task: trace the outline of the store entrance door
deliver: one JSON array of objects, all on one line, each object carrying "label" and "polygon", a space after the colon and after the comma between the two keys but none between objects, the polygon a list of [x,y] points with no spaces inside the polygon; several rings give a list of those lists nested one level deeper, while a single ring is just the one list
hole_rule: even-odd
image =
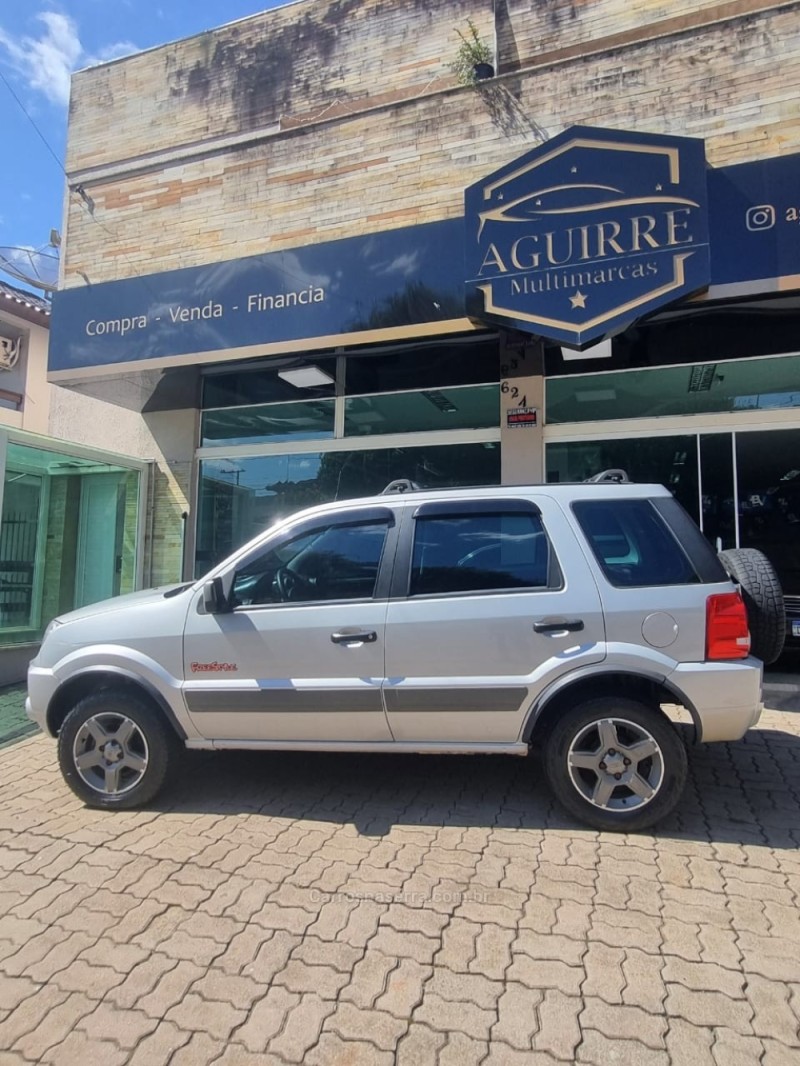
[{"label": "store entrance door", "polygon": [[82,477],[81,484],[75,603],[78,607],[97,602],[120,594],[121,544],[124,516],[124,500],[120,491],[123,475],[116,473],[105,473]]}]

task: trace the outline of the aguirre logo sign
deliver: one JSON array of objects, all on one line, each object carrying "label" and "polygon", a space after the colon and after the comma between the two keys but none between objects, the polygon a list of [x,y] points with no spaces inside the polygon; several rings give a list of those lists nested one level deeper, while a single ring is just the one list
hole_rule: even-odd
[{"label": "aguirre logo sign", "polygon": [[708,286],[710,276],[705,151],[701,140],[575,126],[468,188],[465,193],[467,302],[471,314],[575,348],[583,348],[668,304]]}]

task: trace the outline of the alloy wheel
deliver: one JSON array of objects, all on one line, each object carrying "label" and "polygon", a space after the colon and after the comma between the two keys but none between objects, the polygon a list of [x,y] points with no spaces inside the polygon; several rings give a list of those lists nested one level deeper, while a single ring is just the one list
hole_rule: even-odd
[{"label": "alloy wheel", "polygon": [[567,759],[570,780],[582,797],[597,807],[609,811],[624,811],[638,809],[650,803],[659,791],[664,779],[664,760],[660,746],[651,733],[642,726],[625,719],[608,717],[589,723],[578,732],[569,747]]},{"label": "alloy wheel", "polygon": [[76,771],[85,784],[96,791],[110,795],[117,795],[130,791],[140,782],[146,771],[149,757],[148,744],[142,731],[133,719],[121,714],[108,712],[97,714],[86,720],[77,732],[73,746],[73,758]]}]

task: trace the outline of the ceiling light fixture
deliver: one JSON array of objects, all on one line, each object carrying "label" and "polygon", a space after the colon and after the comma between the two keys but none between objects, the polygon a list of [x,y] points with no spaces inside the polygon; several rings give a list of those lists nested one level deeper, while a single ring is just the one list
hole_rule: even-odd
[{"label": "ceiling light fixture", "polygon": [[612,342],[611,338],[607,338],[583,350],[577,350],[564,347],[560,349],[564,361],[590,360],[612,357]]},{"label": "ceiling light fixture", "polygon": [[278,371],[278,377],[297,388],[313,388],[335,383],[334,379],[317,366],[306,366],[282,371]]}]

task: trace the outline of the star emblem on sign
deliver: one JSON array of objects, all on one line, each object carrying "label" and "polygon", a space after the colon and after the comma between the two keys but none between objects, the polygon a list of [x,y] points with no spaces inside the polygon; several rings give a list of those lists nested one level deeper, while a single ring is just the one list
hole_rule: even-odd
[{"label": "star emblem on sign", "polygon": [[585,308],[587,297],[578,290],[573,297],[569,297],[571,308]]}]

